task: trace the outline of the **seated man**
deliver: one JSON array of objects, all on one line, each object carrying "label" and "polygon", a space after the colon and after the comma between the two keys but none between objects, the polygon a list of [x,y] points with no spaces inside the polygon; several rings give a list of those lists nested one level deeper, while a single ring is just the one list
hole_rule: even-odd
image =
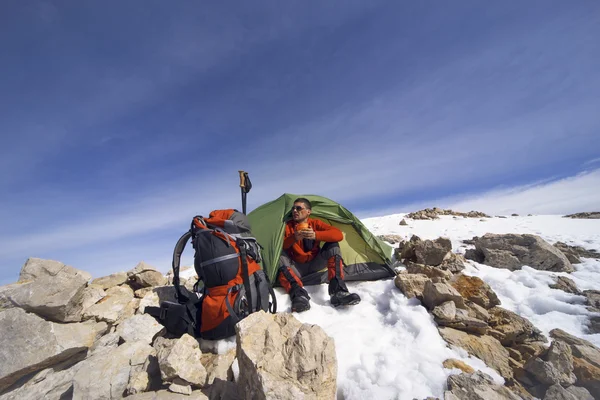
[{"label": "seated man", "polygon": [[[292,219],[286,223],[283,251],[279,261],[278,280],[282,287],[290,294],[292,302],[292,311],[301,312],[310,309],[309,296],[304,288],[300,277],[319,271],[327,267],[329,284],[329,293],[333,307],[358,304],[361,300],[358,294],[350,293],[344,281],[343,263],[338,242],[343,240],[343,233],[338,229],[319,220],[309,218],[312,211],[310,201],[304,198],[297,198],[292,209]],[[325,242],[324,247],[320,247],[320,242]]]}]

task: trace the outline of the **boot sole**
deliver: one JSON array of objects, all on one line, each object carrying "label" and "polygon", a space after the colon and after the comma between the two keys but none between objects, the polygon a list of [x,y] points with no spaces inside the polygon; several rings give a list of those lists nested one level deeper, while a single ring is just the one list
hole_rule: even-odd
[{"label": "boot sole", "polygon": [[358,300],[354,300],[350,302],[343,304],[333,304],[332,302],[332,306],[336,308],[344,306],[347,306],[359,304],[361,300],[360,299]]}]

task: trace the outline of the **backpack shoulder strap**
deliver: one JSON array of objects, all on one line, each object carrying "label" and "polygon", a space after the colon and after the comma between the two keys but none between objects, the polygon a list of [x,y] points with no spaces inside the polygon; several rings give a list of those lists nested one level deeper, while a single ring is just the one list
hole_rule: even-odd
[{"label": "backpack shoulder strap", "polygon": [[182,235],[176,244],[173,254],[172,266],[173,272],[173,284],[175,288],[178,302],[182,304],[187,303],[190,299],[185,295],[181,292],[180,283],[179,273],[180,267],[180,259],[184,249],[187,243],[192,236],[192,231],[190,230]]}]

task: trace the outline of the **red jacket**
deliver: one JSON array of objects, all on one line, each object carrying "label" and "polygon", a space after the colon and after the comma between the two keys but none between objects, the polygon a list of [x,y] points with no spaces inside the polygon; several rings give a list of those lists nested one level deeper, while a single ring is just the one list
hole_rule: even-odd
[{"label": "red jacket", "polygon": [[291,258],[298,263],[307,263],[316,257],[320,249],[320,242],[338,242],[343,240],[343,234],[341,230],[319,220],[308,218],[307,222],[311,228],[315,231],[315,238],[313,248],[307,251],[304,251],[302,241],[295,241],[295,228],[297,224],[295,221],[291,220],[286,223],[283,246],[283,250],[287,251]]}]

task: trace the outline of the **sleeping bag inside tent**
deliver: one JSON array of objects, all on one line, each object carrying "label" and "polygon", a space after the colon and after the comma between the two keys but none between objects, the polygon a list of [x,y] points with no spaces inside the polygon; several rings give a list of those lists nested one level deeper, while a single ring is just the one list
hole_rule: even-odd
[{"label": "sleeping bag inside tent", "polygon": [[[272,283],[275,282],[280,256],[283,250],[285,223],[291,219],[291,210],[294,200],[301,197],[308,199],[312,205],[312,211],[310,218],[321,220],[341,230],[345,238],[339,243],[344,264],[345,281],[375,280],[395,276],[391,263],[392,247],[375,236],[348,210],[332,200],[317,195],[295,195],[286,193],[276,199],[257,208],[247,215],[252,227],[252,232],[263,249],[263,267]],[[304,285],[313,285],[327,282],[327,269],[301,277]]]}]

